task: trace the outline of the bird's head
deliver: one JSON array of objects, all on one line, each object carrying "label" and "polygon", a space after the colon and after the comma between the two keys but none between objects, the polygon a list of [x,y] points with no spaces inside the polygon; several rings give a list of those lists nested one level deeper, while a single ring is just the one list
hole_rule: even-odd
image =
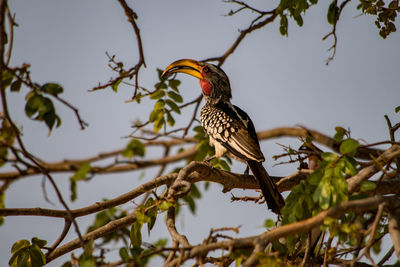
[{"label": "bird's head", "polygon": [[229,101],[231,97],[231,90],[229,80],[227,76],[223,70],[219,67],[215,65],[203,62],[196,61],[191,59],[183,59],[174,62],[167,66],[161,76],[167,76],[173,73],[182,72],[193,76],[199,79],[199,81],[203,94],[205,98],[206,102],[211,102],[216,103],[220,101]]}]

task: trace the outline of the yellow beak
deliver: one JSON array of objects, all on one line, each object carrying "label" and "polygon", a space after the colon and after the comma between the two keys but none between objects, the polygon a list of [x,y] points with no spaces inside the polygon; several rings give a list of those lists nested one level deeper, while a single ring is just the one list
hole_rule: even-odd
[{"label": "yellow beak", "polygon": [[203,76],[201,75],[200,68],[200,63],[197,61],[190,59],[182,59],[176,61],[172,63],[168,66],[166,68],[162,74],[162,78],[164,75],[165,77],[173,73],[175,73],[179,72],[188,74],[195,77],[199,79],[203,79]]}]

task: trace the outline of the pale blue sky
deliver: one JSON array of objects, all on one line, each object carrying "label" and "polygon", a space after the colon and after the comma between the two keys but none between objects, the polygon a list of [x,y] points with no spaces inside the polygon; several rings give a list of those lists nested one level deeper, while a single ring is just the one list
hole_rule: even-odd
[{"label": "pale blue sky", "polygon": [[[362,138],[369,143],[389,139],[383,115],[388,114],[396,123],[400,117],[394,113],[394,108],[400,104],[399,71],[400,54],[399,50],[400,38],[398,32],[384,40],[379,36],[372,17],[363,16],[354,18],[358,13],[355,8],[356,3],[350,3],[339,22],[337,32],[339,38],[336,58],[327,67],[324,62],[331,54],[327,51],[333,40],[320,41],[331,29],[325,18],[328,2],[311,8],[304,17],[304,26],[300,28],[290,20],[288,39],[280,35],[278,22],[250,34],[222,67],[231,79],[234,103],[247,111],[259,131],[279,126],[295,126],[297,123],[333,136],[335,126],[350,127],[354,138]],[[47,128],[42,124],[28,120],[23,113],[24,93],[9,95],[12,116],[19,124],[23,124],[24,139],[30,151],[49,161],[89,156],[101,152],[123,147],[128,141],[120,138],[130,133],[131,122],[139,117],[144,121],[151,106],[124,102],[132,96],[132,88],[121,86],[116,95],[109,89],[91,93],[87,91],[112,76],[107,66],[106,50],[127,64],[135,64],[138,56],[135,36],[119,4],[115,1],[97,0],[75,1],[48,0],[32,1],[14,0],[9,3],[19,25],[15,32],[13,64],[32,63],[32,78],[40,83],[59,82],[65,89],[64,98],[79,108],[82,116],[91,125],[85,132],[80,130],[73,113],[62,106],[56,105],[64,123],[47,138]],[[232,17],[223,16],[235,6],[218,1],[200,1],[188,0],[158,1],[138,0],[132,1],[132,8],[138,13],[147,67],[140,72],[140,85],[151,88],[158,79],[154,68],[163,68],[176,59],[185,58],[203,59],[221,55],[231,44],[238,34],[238,29],[244,29],[254,16],[248,12]],[[208,234],[210,228],[242,225],[240,236],[261,233],[264,219],[274,216],[264,207],[247,203],[230,203],[230,194],[223,194],[220,187],[216,185],[203,194],[196,218],[186,210],[178,220],[178,229],[187,234],[192,243],[201,242]],[[37,236],[52,242],[63,226],[61,220],[32,217],[9,217],[0,229],[0,260],[8,261],[12,242]],[[74,208],[90,204],[103,198],[112,198],[126,192],[139,183],[140,172],[96,177],[90,183],[79,183],[79,200],[69,205]],[[44,201],[41,189],[41,176],[14,183],[6,194],[6,207],[39,207],[61,208],[51,188],[47,186],[50,198],[57,204],[53,206]],[[262,143],[262,148],[267,160],[266,167],[271,175],[285,175],[294,171],[294,167],[273,167],[272,155],[282,153],[276,142],[297,145],[296,141],[281,139]],[[200,94],[198,82],[191,77],[179,75],[183,82],[180,88],[185,100],[191,100]],[[144,241],[152,241],[168,235],[161,219],[149,238],[144,234]],[[54,175],[67,200],[69,196],[68,175]],[[92,218],[79,218],[81,230],[85,231]],[[235,164],[234,170],[241,173],[244,169],[244,165]],[[147,169],[145,179],[151,179],[155,172]],[[60,266],[65,258],[53,262],[48,266]],[[187,111],[182,117],[183,124],[192,115]],[[256,1],[262,9],[268,9],[261,1]],[[153,150],[149,154],[156,157],[159,151]],[[73,232],[67,239],[76,238]]]}]

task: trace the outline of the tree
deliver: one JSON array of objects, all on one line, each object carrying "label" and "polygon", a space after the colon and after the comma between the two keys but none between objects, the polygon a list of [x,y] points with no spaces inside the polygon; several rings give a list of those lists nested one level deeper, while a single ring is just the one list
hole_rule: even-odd
[{"label": "tree", "polygon": [[[190,238],[195,234],[182,230],[176,223],[186,208],[195,213],[205,198],[210,198],[207,190],[221,183],[224,193],[236,188],[256,190],[258,186],[249,175],[242,174],[242,166],[235,172],[230,170],[235,167],[228,158],[212,161],[212,166],[201,161],[213,152],[196,119],[202,99],[198,92],[192,100],[186,97],[180,77],[164,78],[152,67],[144,68],[153,51],[147,51],[142,38],[147,28],[139,25],[146,13],[140,14],[133,4],[118,0],[118,7],[123,13],[135,42],[137,62],[126,63],[113,53],[108,54],[109,66],[114,73],[111,79],[94,87],[92,97],[114,91],[119,95],[129,91],[129,101],[135,110],[151,106],[147,111],[136,115],[141,121],[136,122],[124,148],[101,152],[108,148],[104,138],[94,154],[78,157],[83,150],[69,145],[75,158],[67,161],[64,151],[58,151],[58,161],[38,154],[26,140],[31,133],[13,115],[16,109],[23,109],[26,116],[48,130],[51,139],[70,128],[61,127],[65,117],[74,116],[80,129],[91,130],[81,112],[82,108],[64,98],[68,91],[63,83],[34,80],[34,65],[14,63],[12,57],[18,57],[18,50],[13,50],[18,20],[13,13],[12,3],[2,0],[0,8],[0,64],[2,76],[0,83],[2,104],[1,149],[2,158],[0,215],[6,223],[13,216],[40,216],[40,222],[45,223],[53,217],[63,219],[63,230],[60,222],[58,235],[43,241],[40,235],[21,238],[12,245],[9,264],[19,266],[41,266],[72,252],[70,261],[65,266],[76,264],[83,266],[106,265],[145,265],[149,259],[156,256],[167,266],[194,263],[198,265],[212,263],[227,266],[234,263],[246,265],[302,265],[353,264],[361,266],[382,265],[399,256],[399,198],[399,160],[400,148],[396,138],[396,132],[400,126],[385,116],[389,135],[373,143],[368,143],[345,127],[336,127],[333,137],[305,127],[280,127],[258,132],[261,141],[285,136],[294,139],[285,143],[275,159],[285,162],[284,175],[274,177],[280,190],[286,192],[286,205],[279,220],[267,212],[259,193],[253,195],[233,193],[229,213],[235,213],[239,202],[248,208],[254,206],[264,215],[256,219],[259,225],[264,224],[268,231],[258,230],[257,234],[238,237],[235,233],[243,231],[235,221],[212,229],[199,243]],[[229,1],[229,16],[240,19],[244,12],[250,22],[221,56],[207,58],[210,62],[228,67],[225,62],[241,49],[252,52],[245,44],[251,33],[270,28],[285,36],[290,33],[288,25],[296,24],[301,27],[314,6],[324,5],[315,1],[282,1],[269,9],[237,1]],[[334,40],[327,61],[331,66],[341,44],[338,36],[344,12],[355,4],[361,14],[372,15],[381,37],[390,39],[395,29],[395,18],[399,10],[398,1],[363,1],[355,3],[347,1],[332,1],[324,10],[331,30],[323,39]],[[28,183],[31,176],[44,178],[43,193],[43,197],[57,203],[57,208],[20,207],[6,202],[14,185]],[[88,194],[96,194],[101,173],[111,177],[108,187],[115,186],[116,174],[122,172],[141,183],[135,188],[126,188],[108,199],[98,195],[92,203],[82,204],[77,201],[85,195],[79,190],[90,180]],[[149,243],[146,237],[154,235],[154,227],[165,225],[166,229],[156,238],[168,236],[168,241],[162,239]],[[154,87],[144,86],[147,72],[158,78]],[[117,246],[120,259],[109,259],[108,249]],[[86,233],[80,218],[91,218],[90,226]],[[59,173],[67,173],[68,189],[63,188],[66,183],[57,177]],[[140,171],[151,167],[156,168],[155,172],[146,171],[140,181]],[[160,36],[160,47],[165,48],[168,38]],[[377,261],[369,252],[382,250]],[[196,26],[212,27],[202,20]],[[255,110],[260,113],[268,108],[257,106]],[[312,163],[313,157],[319,158],[318,167]],[[89,138],[97,138],[98,132],[90,133]],[[113,113],[109,124],[119,116]],[[257,128],[270,127],[256,123]],[[198,220],[213,219],[196,216]],[[266,51],[255,51],[256,56]],[[156,62],[166,66],[169,62]],[[347,100],[343,97],[340,106]],[[178,49],[186,49],[184,44]],[[268,171],[274,173],[272,166]]]}]

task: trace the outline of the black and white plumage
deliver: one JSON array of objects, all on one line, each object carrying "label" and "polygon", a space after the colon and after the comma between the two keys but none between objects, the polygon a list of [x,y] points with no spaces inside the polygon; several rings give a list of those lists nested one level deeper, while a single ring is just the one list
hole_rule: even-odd
[{"label": "black and white plumage", "polygon": [[241,109],[229,103],[223,103],[225,102],[214,105],[207,104],[201,109],[200,117],[201,125],[210,138],[210,144],[215,147],[217,157],[220,157],[228,152],[236,159],[242,161],[252,160],[259,161],[264,161],[264,157],[260,149],[259,144],[254,126],[248,115]]},{"label": "black and white plumage", "polygon": [[163,75],[179,72],[187,73],[198,78],[201,86],[206,103],[201,112],[200,117],[201,125],[209,137],[211,145],[215,147],[215,157],[221,157],[226,153],[235,159],[247,163],[254,176],[257,180],[269,208],[274,212],[280,214],[280,210],[285,204],[284,200],[277,188],[275,184],[269,176],[262,164],[265,159],[261,151],[255,128],[249,116],[242,110],[238,107],[231,104],[230,100],[231,96],[231,90],[229,80],[225,73],[217,66],[206,63],[188,59],[179,60],[169,65],[164,71]]}]

